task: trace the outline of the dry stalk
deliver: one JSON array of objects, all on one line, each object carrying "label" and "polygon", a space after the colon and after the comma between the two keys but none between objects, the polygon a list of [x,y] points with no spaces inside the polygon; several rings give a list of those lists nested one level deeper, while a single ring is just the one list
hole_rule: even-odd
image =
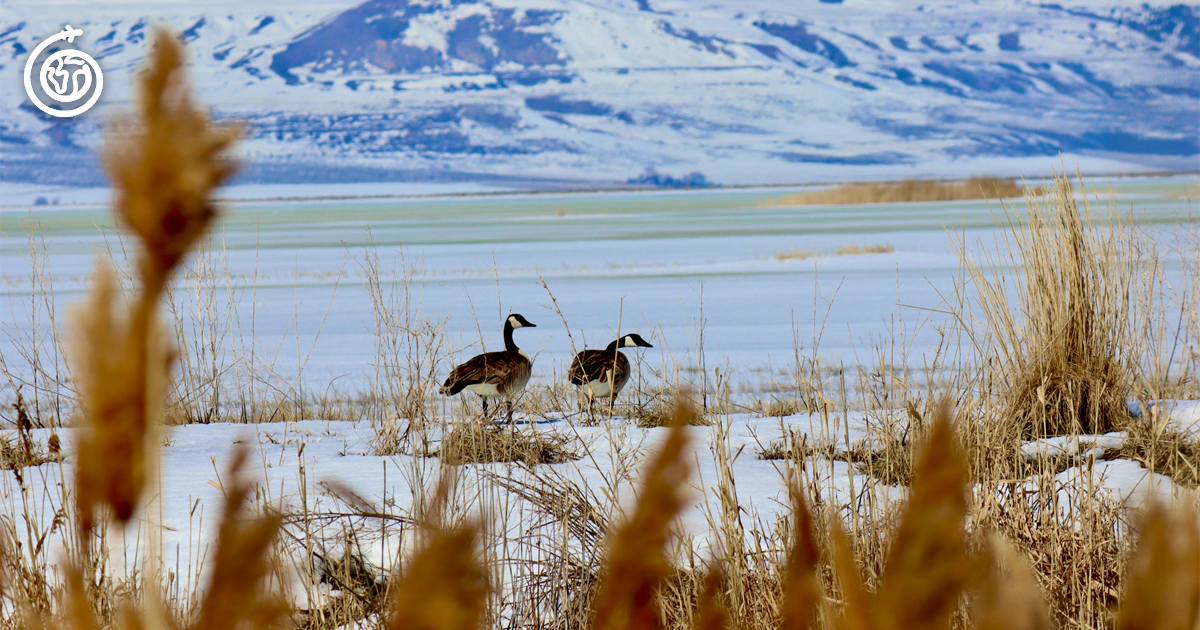
[{"label": "dry stalk", "polygon": [[98,507],[108,506],[119,523],[128,522],[139,503],[149,474],[149,458],[158,438],[153,428],[161,416],[173,354],[158,316],[158,303],[170,277],[187,252],[193,248],[218,214],[209,197],[214,189],[234,172],[225,154],[240,132],[234,127],[213,127],[204,111],[192,104],[187,83],[182,79],[183,45],[166,31],[157,30],[150,60],[138,83],[138,117],[123,120],[107,141],[104,162],[116,191],[115,211],[120,221],[137,235],[142,246],[137,263],[138,292],[128,310],[111,265],[99,263],[88,300],[75,313],[76,338],[72,346],[73,372],[79,384],[82,412],[75,485],[81,532],[92,531]]},{"label": "dry stalk", "polygon": [[595,615],[591,630],[642,630],[659,628],[661,623],[657,603],[657,593],[660,583],[672,571],[663,551],[670,537],[672,525],[683,506],[681,491],[687,479],[689,468],[686,458],[687,427],[694,412],[682,402],[676,409],[674,423],[664,445],[648,467],[637,504],[629,520],[615,532],[606,562],[606,572],[595,600]]},{"label": "dry stalk", "polygon": [[1193,630],[1200,626],[1200,518],[1191,502],[1171,508],[1156,504],[1151,506],[1141,526],[1141,537],[1130,561],[1128,578],[1118,622],[1119,630]]}]

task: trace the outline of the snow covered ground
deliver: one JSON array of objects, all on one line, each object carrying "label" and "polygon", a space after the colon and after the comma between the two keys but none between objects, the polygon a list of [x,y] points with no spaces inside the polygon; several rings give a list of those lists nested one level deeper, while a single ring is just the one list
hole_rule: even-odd
[{"label": "snow covered ground", "polygon": [[[397,520],[355,519],[357,549],[374,567],[389,567],[397,551],[413,543],[412,530],[398,523],[409,517],[415,498],[429,492],[436,478],[436,459],[404,455],[374,456],[375,429],[365,422],[311,420],[291,423],[190,425],[168,429],[164,442],[161,481],[152,490],[149,509],[137,526],[109,539],[118,572],[123,562],[132,571],[147,557],[162,557],[187,587],[199,569],[220,517],[223,477],[234,446],[242,443],[251,449],[251,478],[260,481],[260,501],[294,515],[306,510],[313,515],[350,512],[340,496],[348,489],[371,511],[395,516]],[[717,458],[728,458],[747,527],[770,531],[787,505],[784,462],[760,459],[757,451],[779,437],[784,426],[815,441],[855,445],[867,439],[866,416],[851,412],[846,426],[839,417],[824,427],[818,418],[802,414],[779,419],[737,414],[720,418],[723,427],[693,427],[694,448],[691,501],[683,517],[684,534],[693,537],[695,548],[703,551],[719,513]],[[589,489],[598,498],[612,487],[627,504],[640,462],[664,439],[667,429],[639,429],[620,417],[598,427],[585,427],[563,420],[518,425],[516,430],[549,433],[568,438],[567,446],[582,457],[575,462],[543,464],[532,470],[516,463],[471,465],[460,468],[457,493],[470,516],[481,516],[491,531],[516,539],[533,530],[537,508],[497,487],[489,475],[522,481],[551,474]],[[1066,506],[1078,505],[1080,492],[1135,509],[1152,496],[1165,500],[1187,491],[1129,459],[1091,461],[1059,472],[1051,482]],[[904,487],[884,485],[845,462],[813,457],[806,463],[807,484],[836,506],[860,505],[863,519],[882,513],[906,494]],[[41,534],[62,507],[62,475],[72,478],[70,458],[63,464],[47,464],[24,471],[32,490],[22,496],[11,474],[0,477],[0,505],[18,519],[33,514],[32,531]],[[337,556],[345,539],[340,522],[329,523],[314,517],[308,531],[319,553]],[[1172,405],[1184,425],[1200,413],[1200,404],[1193,401]],[[306,590],[297,576],[293,592],[302,602]],[[34,440],[44,444],[50,430],[34,430]],[[293,521],[288,526],[293,535],[304,533],[303,524]],[[71,431],[59,431],[69,452]],[[151,532],[161,536],[157,550]]]}]

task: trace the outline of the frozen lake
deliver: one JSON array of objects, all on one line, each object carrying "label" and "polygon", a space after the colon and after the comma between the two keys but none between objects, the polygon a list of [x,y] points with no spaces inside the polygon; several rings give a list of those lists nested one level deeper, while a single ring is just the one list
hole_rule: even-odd
[{"label": "frozen lake", "polygon": [[[255,353],[283,375],[295,374],[299,364],[308,388],[339,387],[354,390],[373,373],[374,322],[363,269],[364,251],[373,249],[394,279],[411,273],[414,305],[426,319],[445,320],[448,341],[457,358],[501,347],[500,323],[507,312],[520,312],[540,327],[519,332],[517,342],[536,359],[535,379],[561,378],[572,347],[540,281],[544,279],[561,306],[577,345],[603,346],[620,331],[638,331],[657,347],[644,353],[645,365],[667,371],[694,366],[699,360],[702,305],[705,364],[742,377],[791,367],[797,341],[806,357],[815,345],[826,364],[865,364],[877,361],[876,350],[892,339],[913,366],[937,343],[945,304],[963,274],[953,244],[959,233],[971,248],[992,244],[1005,213],[997,202],[957,202],[843,206],[772,206],[789,188],[675,191],[374,197],[381,191],[346,189],[340,199],[232,201],[215,238],[219,311],[237,301],[238,320],[223,331],[229,353],[250,347],[229,340],[253,336]],[[47,332],[45,321],[31,323],[30,221],[37,223],[61,323],[65,305],[79,299],[96,254],[122,247],[106,207],[93,201],[70,206],[9,206],[0,211],[0,313],[5,331],[0,347],[9,370],[21,371],[17,341]],[[1126,178],[1095,181],[1102,191],[1111,186],[1119,207],[1152,232],[1167,261],[1167,277],[1178,276],[1200,209],[1179,193],[1197,182],[1195,175],[1166,178]],[[834,255],[840,247],[852,245],[891,245],[889,254]],[[822,255],[804,259],[777,256],[792,249]]]}]

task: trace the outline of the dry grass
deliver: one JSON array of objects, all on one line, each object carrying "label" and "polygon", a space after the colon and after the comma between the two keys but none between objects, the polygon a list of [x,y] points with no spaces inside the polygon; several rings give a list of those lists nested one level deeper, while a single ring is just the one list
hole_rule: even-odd
[{"label": "dry grass", "polygon": [[497,425],[491,423],[463,422],[453,427],[442,439],[435,453],[443,463],[454,465],[505,462],[519,462],[531,467],[540,464],[553,464],[576,460],[580,457],[570,438],[533,431],[518,430],[514,427]]},{"label": "dry grass", "polygon": [[780,261],[791,260],[805,260],[822,257],[823,253],[811,250],[789,249],[791,250],[780,250],[775,253],[775,258]]},{"label": "dry grass", "polygon": [[894,182],[851,183],[822,190],[785,195],[764,204],[772,206],[815,205],[840,205],[878,203],[894,203],[1008,198],[1022,196],[1024,188],[1012,180],[983,177],[976,177],[964,181],[950,182],[911,179]]},{"label": "dry grass", "polygon": [[798,414],[808,410],[806,406],[800,401],[793,397],[779,397],[771,396],[768,400],[756,399],[753,405],[754,412],[759,416],[766,417],[782,418]]},{"label": "dry grass", "polygon": [[[1098,217],[1089,204],[1080,207],[1064,174],[1043,194],[1026,196],[1027,220],[1024,225],[1012,225],[1007,251],[982,262],[967,261],[969,271],[977,287],[986,349],[1000,366],[1001,414],[1020,437],[1103,433],[1122,428],[1128,421],[1132,378],[1129,364],[1140,352],[1132,325],[1146,294],[1138,294],[1141,254],[1128,227],[1116,216]],[[1009,296],[1010,265],[1019,265],[1015,304]]]},{"label": "dry grass", "polygon": [[[629,409],[628,416],[638,428],[660,428],[671,427],[677,419],[676,404],[669,401],[665,392],[658,392],[642,404],[633,406]],[[713,422],[698,411],[691,411],[684,418],[690,426],[711,426]]]},{"label": "dry grass", "polygon": [[894,251],[894,247],[889,244],[868,244],[864,245],[850,244],[839,248],[836,252],[837,255],[856,255],[869,254],[890,253]]},{"label": "dry grass", "polygon": [[[890,253],[894,251],[894,247],[889,244],[867,244],[863,245],[849,244],[836,249],[834,254],[839,256]],[[780,261],[793,260],[805,260],[824,257],[828,254],[811,250],[805,250],[792,249],[776,251],[775,258]]]},{"label": "dry grass", "polygon": [[1187,488],[1200,487],[1200,439],[1168,424],[1165,418],[1159,418],[1157,413],[1131,421],[1126,426],[1126,439],[1121,449],[1114,453],[1105,453],[1109,457],[1120,457],[1139,462],[1148,470],[1171,478],[1174,483]]},{"label": "dry grass", "polygon": [[7,433],[0,434],[0,470],[11,470],[18,476],[21,469],[32,466],[39,466],[45,463],[61,461],[60,442],[57,434],[52,434],[44,450],[31,436],[32,422],[23,397],[18,389],[16,399],[12,407],[16,417],[13,423],[16,428],[15,435]]},{"label": "dry grass", "polygon": [[833,440],[810,440],[809,436],[798,430],[787,428],[784,436],[759,447],[757,454],[759,459],[789,461],[802,467],[807,460],[816,458],[846,462],[854,465],[856,471],[874,478],[887,485],[906,486],[910,484],[914,468],[915,449],[896,434],[892,440],[860,441],[846,446]]}]

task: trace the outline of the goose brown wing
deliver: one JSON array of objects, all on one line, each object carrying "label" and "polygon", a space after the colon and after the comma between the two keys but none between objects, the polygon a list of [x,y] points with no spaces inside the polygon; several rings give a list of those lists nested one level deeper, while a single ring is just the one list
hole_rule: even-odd
[{"label": "goose brown wing", "polygon": [[582,385],[592,381],[601,379],[612,364],[614,359],[614,353],[610,351],[593,349],[582,351],[575,356],[568,371],[569,382],[576,385]]},{"label": "goose brown wing", "polygon": [[478,355],[455,367],[450,373],[443,385],[443,391],[450,395],[456,394],[467,386],[482,383],[490,383],[497,384],[503,379],[506,364],[513,362],[508,352],[491,352]]}]

